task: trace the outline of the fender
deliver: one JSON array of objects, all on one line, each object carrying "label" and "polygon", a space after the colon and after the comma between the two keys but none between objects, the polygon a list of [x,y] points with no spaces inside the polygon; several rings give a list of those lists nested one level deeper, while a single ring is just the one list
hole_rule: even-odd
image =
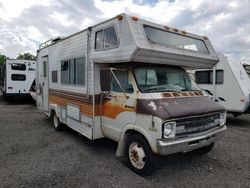
[{"label": "fender", "polygon": [[118,142],[118,146],[116,152],[116,156],[119,157],[123,157],[125,154],[125,148],[126,140],[128,136],[128,134],[126,134],[127,131],[132,130],[137,132],[144,136],[147,141],[149,144],[152,151],[157,154],[159,153],[156,146],[156,140],[151,138],[149,133],[146,132],[146,130],[139,126],[135,124],[128,124],[122,129],[120,137],[120,141]]},{"label": "fender", "polygon": [[52,115],[52,111],[54,110],[58,118],[60,113],[58,112],[59,110],[58,109],[58,105],[54,103],[50,103],[49,108],[50,106],[49,114],[48,114],[50,118]]}]

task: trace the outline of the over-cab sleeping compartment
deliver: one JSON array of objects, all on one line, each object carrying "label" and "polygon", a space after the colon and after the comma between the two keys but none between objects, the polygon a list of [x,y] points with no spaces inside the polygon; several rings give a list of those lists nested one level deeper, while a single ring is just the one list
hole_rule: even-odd
[{"label": "over-cab sleeping compartment", "polygon": [[[108,63],[129,62],[127,61],[136,62],[151,63],[172,65],[190,68],[210,68],[218,62],[216,54],[208,38],[192,34],[185,31],[176,29],[139,19],[136,19],[125,14],[122,14],[122,20],[116,19],[112,22],[107,22],[99,25],[93,28],[92,40],[95,45],[95,47],[92,52],[92,58],[95,63]],[[100,40],[99,34],[100,30],[104,31],[101,40],[103,44],[103,48],[98,50],[96,45]],[[105,33],[105,28],[113,27],[115,31],[111,34]],[[109,41],[115,41],[115,45],[106,47],[104,46]]]}]

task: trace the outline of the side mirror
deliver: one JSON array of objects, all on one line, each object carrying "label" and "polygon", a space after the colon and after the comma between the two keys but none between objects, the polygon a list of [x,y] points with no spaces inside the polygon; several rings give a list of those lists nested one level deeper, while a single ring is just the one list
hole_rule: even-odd
[{"label": "side mirror", "polygon": [[111,71],[108,69],[104,69],[106,70],[101,70],[100,73],[100,79],[101,91],[104,92],[110,92],[110,88],[111,82],[110,84],[111,80]]}]

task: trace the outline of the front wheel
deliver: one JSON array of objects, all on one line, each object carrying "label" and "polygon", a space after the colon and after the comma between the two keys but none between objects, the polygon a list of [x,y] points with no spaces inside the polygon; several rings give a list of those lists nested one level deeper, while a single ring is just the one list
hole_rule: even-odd
[{"label": "front wheel", "polygon": [[63,126],[56,114],[54,111],[52,118],[52,122],[54,127],[57,131],[61,131],[63,128]]},{"label": "front wheel", "polygon": [[157,169],[158,165],[158,160],[155,154],[153,154],[149,145],[145,139],[142,136],[138,135],[131,135],[127,138],[126,147],[126,158],[128,166],[132,171],[141,176],[147,176],[151,174]]}]

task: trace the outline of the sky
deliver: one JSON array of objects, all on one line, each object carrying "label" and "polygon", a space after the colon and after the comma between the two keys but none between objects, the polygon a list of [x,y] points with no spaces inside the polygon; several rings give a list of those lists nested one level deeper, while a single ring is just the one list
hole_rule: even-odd
[{"label": "sky", "polygon": [[0,53],[6,55],[11,58],[15,58],[19,53],[30,52],[35,55],[39,45],[48,39],[59,36],[67,36],[74,33],[124,12],[141,18],[161,24],[179,28],[190,32],[204,36],[208,36],[217,52],[244,62],[250,62],[250,0],[59,0],[0,0]]}]

